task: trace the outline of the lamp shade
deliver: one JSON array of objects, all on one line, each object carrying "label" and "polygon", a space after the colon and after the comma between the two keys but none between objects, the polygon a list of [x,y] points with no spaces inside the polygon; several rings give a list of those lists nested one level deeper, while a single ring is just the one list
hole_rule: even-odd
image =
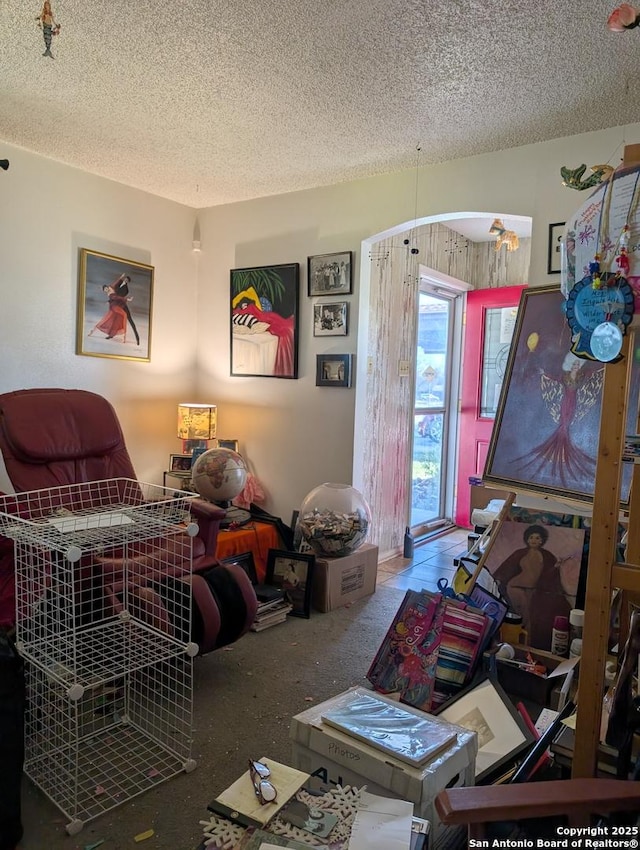
[{"label": "lamp shade", "polygon": [[196,403],[179,403],[178,408],[178,437],[183,440],[212,440],[216,437],[217,415],[217,405]]}]

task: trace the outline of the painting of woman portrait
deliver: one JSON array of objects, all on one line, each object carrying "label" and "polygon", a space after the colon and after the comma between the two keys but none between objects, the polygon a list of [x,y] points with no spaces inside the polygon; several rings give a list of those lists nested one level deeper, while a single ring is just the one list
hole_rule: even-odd
[{"label": "painting of woman portrait", "polygon": [[511,609],[522,616],[528,644],[540,649],[550,650],[555,616],[568,616],[575,603],[583,551],[584,529],[508,521],[502,525],[487,557],[486,566],[498,584]]}]

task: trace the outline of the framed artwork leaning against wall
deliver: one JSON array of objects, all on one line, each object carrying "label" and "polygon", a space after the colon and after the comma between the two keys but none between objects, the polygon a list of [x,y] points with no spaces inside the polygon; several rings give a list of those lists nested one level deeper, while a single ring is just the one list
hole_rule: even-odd
[{"label": "framed artwork leaning against wall", "polygon": [[[527,490],[588,501],[593,498],[601,412],[604,363],[579,358],[571,352],[571,332],[564,313],[564,298],[558,285],[525,289],[522,293],[483,476],[484,480],[508,489]],[[628,434],[636,431],[640,369],[634,355],[627,427]],[[629,497],[631,469],[628,463],[623,470],[622,499],[626,503]]]},{"label": "framed artwork leaning against wall", "polygon": [[310,617],[315,555],[311,553],[303,553],[281,550],[269,549],[267,561],[266,583],[275,586],[284,590],[285,596],[292,605],[291,615],[306,618]]}]

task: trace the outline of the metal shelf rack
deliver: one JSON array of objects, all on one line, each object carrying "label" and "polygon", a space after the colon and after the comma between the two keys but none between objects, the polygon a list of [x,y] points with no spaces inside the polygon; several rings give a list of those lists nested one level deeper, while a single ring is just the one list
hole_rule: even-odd
[{"label": "metal shelf rack", "polygon": [[192,539],[198,530],[189,513],[192,494],[126,479],[112,479],[0,497],[0,533],[14,540],[17,609],[16,630],[19,650],[26,663],[27,705],[25,728],[25,773],[68,818],[67,833],[76,834],[86,822],[175,775],[192,769],[192,664],[199,647],[190,641]]}]

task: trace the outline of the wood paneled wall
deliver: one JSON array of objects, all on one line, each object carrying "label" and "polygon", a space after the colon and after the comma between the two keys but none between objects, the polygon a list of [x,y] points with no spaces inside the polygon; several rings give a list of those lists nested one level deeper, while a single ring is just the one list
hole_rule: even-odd
[{"label": "wood paneled wall", "polygon": [[[383,556],[401,550],[411,493],[409,480],[413,399],[413,380],[399,376],[399,360],[414,362],[416,346],[418,275],[421,264],[471,284],[474,289],[523,284],[528,280],[531,239],[521,239],[519,250],[508,253],[504,247],[496,251],[494,242],[474,243],[442,224],[433,224],[391,237],[372,246],[370,254],[370,282],[367,351],[370,365],[366,376],[365,433],[356,436],[356,450],[363,455],[363,490],[372,510],[375,540]],[[418,254],[411,254],[411,248],[418,248]],[[409,237],[409,245],[402,244]]]}]

